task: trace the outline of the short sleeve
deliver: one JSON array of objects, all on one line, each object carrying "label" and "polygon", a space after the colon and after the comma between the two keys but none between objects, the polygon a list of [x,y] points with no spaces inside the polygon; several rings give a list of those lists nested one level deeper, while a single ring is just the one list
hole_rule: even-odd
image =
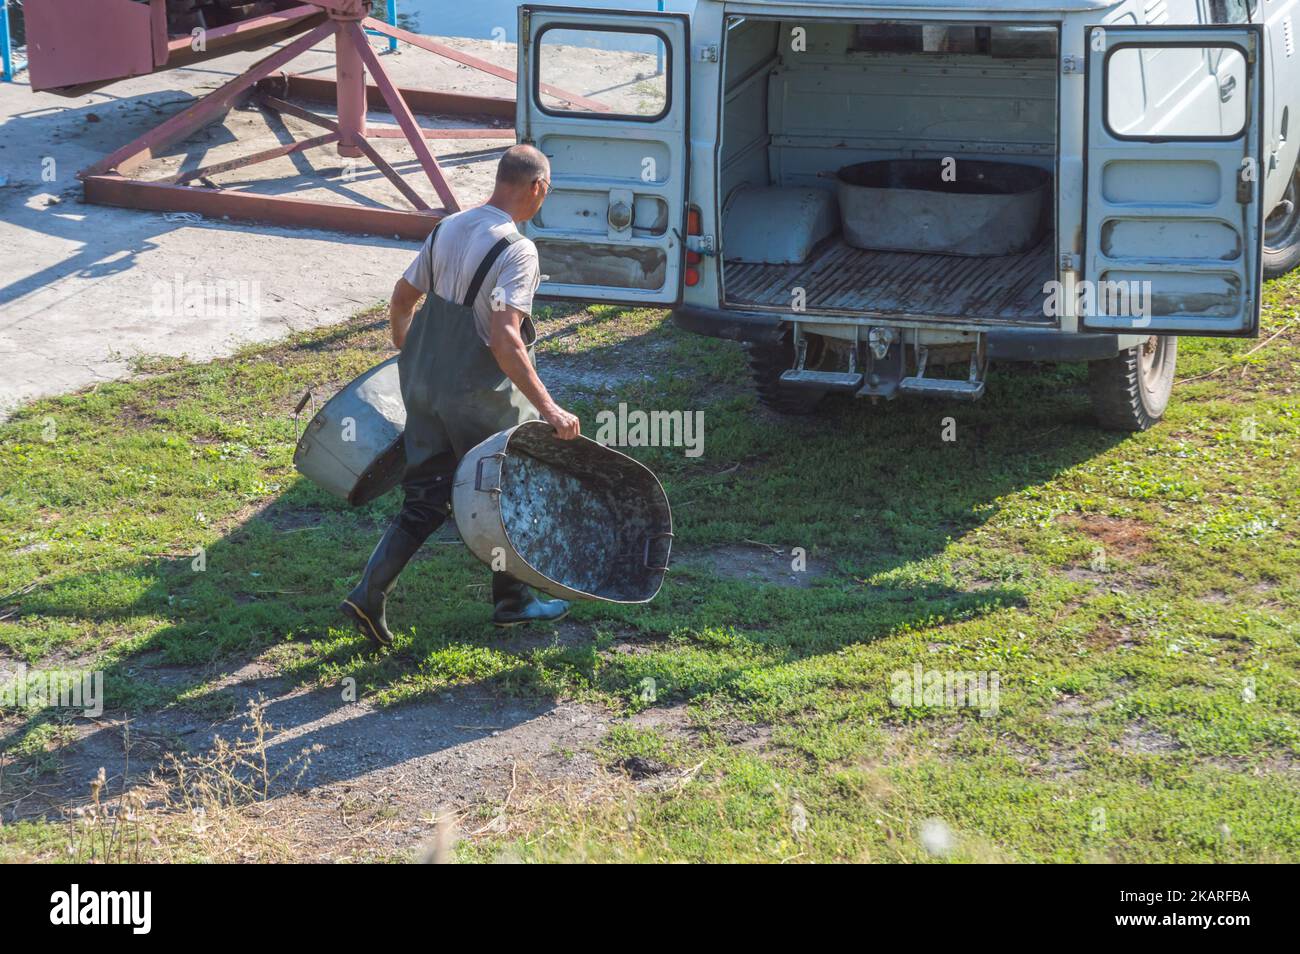
[{"label": "short sleeve", "polygon": [[422,293],[428,293],[431,284],[430,253],[430,244],[435,233],[431,233],[429,238],[425,241],[416,257],[412,262],[403,275],[404,280]]},{"label": "short sleeve", "polygon": [[534,244],[526,239],[512,244],[503,256],[502,264],[493,289],[485,289],[491,296],[489,300],[531,315],[534,295],[540,283],[538,255]]}]

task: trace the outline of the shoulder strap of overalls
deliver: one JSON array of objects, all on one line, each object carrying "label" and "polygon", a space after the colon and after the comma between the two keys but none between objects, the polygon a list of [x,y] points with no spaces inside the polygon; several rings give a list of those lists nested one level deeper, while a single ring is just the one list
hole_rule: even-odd
[{"label": "shoulder strap of overalls", "polygon": [[430,235],[428,241],[428,269],[430,290],[432,290],[434,283],[434,258],[433,254],[434,250],[434,244],[436,240],[436,235],[441,222],[435,225]]},{"label": "shoulder strap of overalls", "polygon": [[475,302],[488,273],[492,266],[506,249],[522,237],[517,231],[497,241],[485,256],[475,274],[463,301],[464,306],[472,307]]}]

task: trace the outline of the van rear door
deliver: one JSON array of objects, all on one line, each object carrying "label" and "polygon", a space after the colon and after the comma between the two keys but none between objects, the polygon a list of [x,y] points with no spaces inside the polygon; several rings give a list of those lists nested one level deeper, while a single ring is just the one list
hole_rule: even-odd
[{"label": "van rear door", "polygon": [[598,11],[558,7],[520,5],[517,128],[522,141],[534,144],[551,159],[551,192],[540,212],[523,230],[537,244],[543,280],[538,295],[554,298],[654,304],[677,303],[681,294],[686,210],[689,86],[689,18],[682,14]]},{"label": "van rear door", "polygon": [[1081,328],[1100,331],[1250,337],[1258,333],[1262,277],[1263,27],[1259,23],[1218,26],[1098,26],[1089,28],[1085,146],[1086,196],[1083,263],[1079,293]]}]

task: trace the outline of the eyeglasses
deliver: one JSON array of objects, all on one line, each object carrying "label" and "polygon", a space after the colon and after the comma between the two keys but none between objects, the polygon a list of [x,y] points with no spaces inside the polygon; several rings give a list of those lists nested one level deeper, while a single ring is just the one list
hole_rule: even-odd
[{"label": "eyeglasses", "polygon": [[534,181],[542,184],[544,188],[544,197],[548,196],[551,189],[551,184],[549,180],[540,178]]}]

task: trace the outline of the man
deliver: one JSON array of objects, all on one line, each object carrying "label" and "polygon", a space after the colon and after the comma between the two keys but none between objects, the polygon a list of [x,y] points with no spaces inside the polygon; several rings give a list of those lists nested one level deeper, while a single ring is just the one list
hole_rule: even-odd
[{"label": "man", "polygon": [[[361,580],[339,607],[364,634],[383,647],[393,642],[385,620],[385,601],[401,571],[423,543],[446,519],[456,465],[468,450],[492,434],[539,416],[552,425],[561,439],[574,439],[580,432],[579,420],[553,400],[533,368],[532,345],[536,335],[531,318],[532,300],[541,278],[535,244],[520,235],[514,224],[536,215],[551,188],[549,162],[539,150],[523,144],[507,149],[499,164],[493,193],[485,205],[451,215],[440,222],[393,291],[390,303],[391,340],[400,348],[399,369],[407,420],[404,438],[407,466],[403,479],[404,504],[372,554]],[[504,572],[492,573],[493,622],[497,627],[561,619],[570,607],[563,600],[541,600],[525,585]],[[413,320],[416,304],[426,292],[425,304]]]}]

